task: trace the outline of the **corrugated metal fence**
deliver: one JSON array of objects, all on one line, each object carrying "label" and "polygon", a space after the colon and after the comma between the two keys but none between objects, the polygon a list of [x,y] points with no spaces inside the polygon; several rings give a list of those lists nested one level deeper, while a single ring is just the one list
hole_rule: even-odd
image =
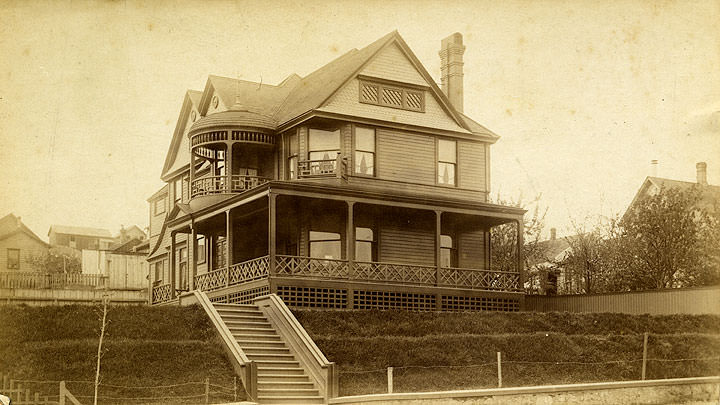
[{"label": "corrugated metal fence", "polygon": [[549,312],[555,311],[578,312],[608,312],[634,314],[668,315],[673,314],[713,314],[720,315],[720,286],[712,287],[676,289],[653,290],[634,292],[608,293],[602,294],[551,296],[526,295],[524,306],[526,311]]}]

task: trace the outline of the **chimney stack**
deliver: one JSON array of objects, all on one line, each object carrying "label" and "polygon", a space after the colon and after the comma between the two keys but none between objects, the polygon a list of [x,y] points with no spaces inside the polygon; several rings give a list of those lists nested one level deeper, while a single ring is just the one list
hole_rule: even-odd
[{"label": "chimney stack", "polygon": [[658,160],[653,159],[652,161],[651,159],[651,172],[650,176],[655,177],[657,177],[658,173]]},{"label": "chimney stack", "polygon": [[550,240],[556,240],[556,228],[551,228],[550,231]]},{"label": "chimney stack", "polygon": [[463,75],[463,56],[465,49],[462,40],[462,34],[456,32],[441,41],[441,49],[439,53],[441,60],[441,87],[455,109],[460,112],[464,111]]},{"label": "chimney stack", "polygon": [[706,185],[708,184],[707,179],[707,166],[706,162],[698,162],[696,165],[697,179],[697,183],[701,185]]}]

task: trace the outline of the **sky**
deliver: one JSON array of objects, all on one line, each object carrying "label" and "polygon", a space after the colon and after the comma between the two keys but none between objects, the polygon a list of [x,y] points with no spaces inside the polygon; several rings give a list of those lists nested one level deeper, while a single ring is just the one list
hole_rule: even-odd
[{"label": "sky", "polygon": [[720,185],[720,24],[720,1],[625,1],[597,2],[593,0],[423,1],[210,1],[5,1],[0,2],[0,217],[12,212],[44,239],[51,224],[102,227],[116,233],[121,225],[148,226],[148,197],[162,186],[160,174],[186,90],[203,90],[209,74],[277,84],[293,72],[304,76],[353,48],[360,48],[396,29],[436,81],[440,80],[439,41],[456,31],[464,35],[465,113],[502,137],[491,149],[492,196],[528,202],[538,196],[541,209],[547,208],[546,231],[556,226],[559,236],[573,232],[569,225],[623,212],[650,171],[650,160],[658,159],[658,176],[694,182],[696,161],[708,162],[708,182]]}]

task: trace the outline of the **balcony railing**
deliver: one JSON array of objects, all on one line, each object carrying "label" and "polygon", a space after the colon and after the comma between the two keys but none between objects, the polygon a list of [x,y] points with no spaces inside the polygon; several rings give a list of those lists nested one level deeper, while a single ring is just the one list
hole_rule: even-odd
[{"label": "balcony railing", "polygon": [[84,287],[101,288],[105,287],[107,277],[101,274],[60,273],[17,272],[0,272],[0,288],[37,289],[59,289],[75,287]]},{"label": "balcony railing", "polygon": [[298,161],[298,178],[312,178],[335,177],[346,177],[348,170],[347,168],[348,164],[347,159],[338,153],[337,158],[331,159],[326,159],[306,160]]},{"label": "balcony railing", "polygon": [[222,176],[207,176],[195,179],[191,182],[191,198],[208,195],[232,193],[237,193],[252,189],[271,180],[267,178],[258,176],[242,175],[224,175]]},{"label": "balcony railing", "polygon": [[[281,277],[300,277],[330,279],[390,282],[417,285],[468,288],[472,289],[513,292],[520,291],[520,277],[518,273],[475,269],[453,268],[441,268],[439,274],[436,267],[410,264],[371,262],[354,262],[351,267],[348,261],[335,259],[319,259],[299,256],[277,255],[274,275]],[[269,256],[263,256],[258,258],[195,276],[195,287],[201,290],[208,291],[256,280],[272,277],[269,273]]]}]

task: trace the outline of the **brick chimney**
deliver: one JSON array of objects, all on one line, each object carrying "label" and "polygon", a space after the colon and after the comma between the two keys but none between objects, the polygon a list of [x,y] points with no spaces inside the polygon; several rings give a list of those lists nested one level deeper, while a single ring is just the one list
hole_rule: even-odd
[{"label": "brick chimney", "polygon": [[698,162],[696,165],[697,179],[697,183],[701,185],[706,185],[708,184],[707,179],[707,166],[706,162]]},{"label": "brick chimney", "polygon": [[457,111],[463,112],[464,108],[463,79],[463,56],[465,49],[462,39],[462,34],[456,32],[441,41],[441,49],[439,53],[441,60],[441,88]]},{"label": "brick chimney", "polygon": [[556,228],[551,228],[550,231],[550,240],[556,240]]}]

